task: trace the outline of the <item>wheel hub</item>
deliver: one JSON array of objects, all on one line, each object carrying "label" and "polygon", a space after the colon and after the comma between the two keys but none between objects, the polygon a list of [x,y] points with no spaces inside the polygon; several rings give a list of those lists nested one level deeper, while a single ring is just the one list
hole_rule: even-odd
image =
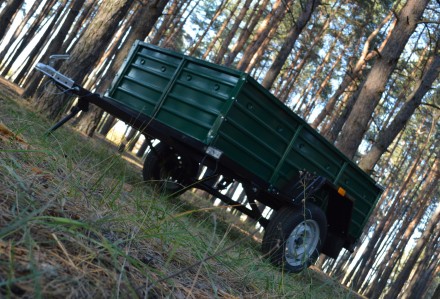
[{"label": "wheel hub", "polygon": [[304,243],[303,236],[301,236],[294,240],[296,246],[300,246]]},{"label": "wheel hub", "polygon": [[318,223],[314,220],[309,219],[305,220],[295,227],[290,234],[286,242],[285,253],[285,257],[288,264],[295,267],[299,266],[304,265],[313,254],[318,244],[320,232]]}]

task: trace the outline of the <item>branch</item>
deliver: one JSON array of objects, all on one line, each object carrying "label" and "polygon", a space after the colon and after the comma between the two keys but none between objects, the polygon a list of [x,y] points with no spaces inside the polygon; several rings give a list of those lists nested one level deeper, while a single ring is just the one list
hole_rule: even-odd
[{"label": "branch", "polygon": [[426,20],[420,20],[419,22],[418,20],[416,24],[435,24],[440,25],[440,21]]},{"label": "branch", "polygon": [[392,9],[391,10],[394,16],[398,22],[400,21],[399,16],[395,9],[394,8]]},{"label": "branch", "polygon": [[437,104],[425,103],[421,103],[421,105],[432,107],[436,109],[440,110],[440,106],[436,105]]}]

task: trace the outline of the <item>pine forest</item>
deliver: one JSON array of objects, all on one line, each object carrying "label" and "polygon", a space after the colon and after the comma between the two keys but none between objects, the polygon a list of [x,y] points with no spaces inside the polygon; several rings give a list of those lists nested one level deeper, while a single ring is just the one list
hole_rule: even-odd
[{"label": "pine forest", "polygon": [[[48,63],[52,54],[69,54],[69,59],[55,61],[54,68],[96,93],[105,93],[129,52],[133,43],[137,40],[248,73],[285,105],[302,118],[382,186],[384,191],[366,225],[359,244],[352,254],[344,249],[335,260],[321,254],[314,267],[347,288],[368,298],[440,298],[440,0],[434,0],[216,0],[105,0],[2,0],[0,4],[0,75],[19,88],[24,102],[40,115],[54,122],[67,113],[75,99],[59,92],[34,67],[39,62]],[[70,124],[90,138],[104,138],[119,121],[115,117],[92,105],[87,113],[82,113]],[[138,131],[127,126],[121,146],[140,158],[149,144]],[[5,277],[0,277],[0,288],[4,288]]]}]

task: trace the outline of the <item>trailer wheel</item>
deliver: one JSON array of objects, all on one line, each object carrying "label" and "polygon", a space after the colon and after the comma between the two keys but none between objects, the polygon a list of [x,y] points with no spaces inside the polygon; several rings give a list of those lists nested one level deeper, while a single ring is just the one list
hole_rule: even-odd
[{"label": "trailer wheel", "polygon": [[282,268],[288,272],[295,273],[300,272],[315,262],[319,255],[327,234],[327,223],[325,214],[320,208],[312,204],[306,204],[304,208],[299,208],[288,206],[282,208],[278,210],[270,221],[267,227],[263,238],[262,249],[263,253],[268,256],[271,263]]},{"label": "trailer wheel", "polygon": [[159,187],[161,191],[173,195],[178,195],[183,192],[185,187],[193,183],[196,178],[198,170],[198,164],[194,161],[181,155],[170,146],[165,143],[161,142],[152,149],[150,153],[146,156],[143,167],[143,177],[144,181],[154,184]]}]

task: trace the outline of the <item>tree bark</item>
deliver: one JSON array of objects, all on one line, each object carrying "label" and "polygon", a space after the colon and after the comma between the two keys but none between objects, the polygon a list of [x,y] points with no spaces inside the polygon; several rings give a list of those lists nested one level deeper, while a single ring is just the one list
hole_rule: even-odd
[{"label": "tree bark", "polygon": [[3,65],[5,65],[2,71],[2,76],[7,76],[17,58],[28,45],[32,39],[35,35],[37,31],[42,25],[43,21],[48,14],[50,10],[53,6],[56,0],[48,0],[44,5],[39,14],[35,18],[26,33],[21,40],[17,48],[15,49],[13,54],[8,57],[8,62]]},{"label": "tree bark", "polygon": [[[286,82],[293,82],[295,81],[297,77],[296,69],[293,65],[293,67],[287,69],[283,71],[282,70],[281,76],[282,80],[287,83],[283,84],[278,84],[274,90],[273,93],[277,96],[279,100],[287,105],[288,103],[289,94],[291,93],[294,87]],[[306,56],[308,54],[304,54],[305,48],[303,47],[299,49],[298,50],[292,60],[296,62],[299,61],[300,57]],[[293,106],[291,110],[294,110]]]},{"label": "tree bark", "polygon": [[421,77],[416,83],[415,87],[412,93],[407,97],[406,101],[394,118],[390,125],[385,130],[381,130],[374,144],[368,153],[360,160],[359,164],[360,168],[367,172],[371,172],[377,162],[399,133],[405,126],[414,112],[421,103],[424,96],[430,89],[433,83],[438,77],[440,73],[440,41],[438,41],[434,51],[434,55],[428,59]]},{"label": "tree bark", "polygon": [[434,299],[440,298],[440,285],[439,283],[432,297]]},{"label": "tree bark", "polygon": [[[315,92],[313,92],[313,96],[310,102],[314,104],[314,108],[318,102],[318,101],[322,96],[322,94],[327,87],[330,82],[330,81],[335,70],[339,65],[345,53],[346,48],[344,48],[334,62],[331,67],[326,73],[326,76],[319,86],[319,89]],[[308,108],[308,114],[303,115],[307,118],[312,111],[312,109]],[[310,88],[313,87],[313,86],[314,80],[310,81]],[[308,97],[308,89],[307,91],[306,89],[307,93],[302,96],[306,98]],[[318,72],[317,75],[319,74]]]},{"label": "tree bark", "polygon": [[429,0],[408,0],[397,16],[395,22],[395,26],[385,43],[382,49],[378,54],[375,62],[367,77],[361,85],[356,101],[350,114],[340,133],[340,137],[336,145],[348,158],[353,158],[361,142],[368,125],[370,118],[381,97],[382,93],[389,78],[396,66],[399,58],[409,38],[414,31],[426,7]]},{"label": "tree bark", "polygon": [[[401,183],[397,192],[393,200],[390,200],[388,204],[388,209],[385,209],[383,204],[377,206],[374,212],[384,213],[385,216],[381,216],[376,213],[373,213],[375,218],[379,218],[379,222],[373,234],[368,242],[367,247],[361,257],[362,261],[358,273],[353,271],[351,275],[348,275],[346,283],[350,280],[352,280],[352,285],[356,288],[360,287],[363,281],[365,281],[368,273],[376,260],[377,253],[390,229],[392,227],[396,214],[399,214],[402,204],[401,200],[405,197],[404,195],[418,167],[423,151],[419,151],[417,155],[409,166],[409,169],[405,169],[406,176]],[[385,191],[388,193],[390,187]],[[393,173],[397,175],[397,171]]]},{"label": "tree bark", "polygon": [[[401,225],[384,257],[384,261],[380,266],[374,282],[370,282],[372,286],[369,293],[367,293],[367,298],[378,298],[383,291],[393,271],[399,263],[398,262],[401,258],[404,252],[405,247],[414,231],[422,218],[430,203],[430,201],[434,188],[433,179],[435,172],[431,171],[418,197],[414,199],[406,199],[407,211],[404,218],[403,216]],[[414,211],[417,208],[408,201],[414,201],[419,203],[420,208]],[[414,213],[415,212],[415,215],[410,215]]]},{"label": "tree bark", "polygon": [[239,3],[237,0],[237,2],[232,8],[229,15],[225,20],[213,39],[210,42],[205,52],[202,57],[202,59],[207,59],[208,56],[212,51],[215,45],[219,39],[220,39],[227,27],[234,15],[237,8],[238,8]]},{"label": "tree bark", "polygon": [[115,116],[108,114],[107,115],[107,116],[103,122],[99,131],[100,134],[104,136],[106,136],[110,131],[115,124],[116,124],[117,120]]},{"label": "tree bark", "polygon": [[146,137],[145,139],[139,148],[136,154],[137,157],[142,158],[145,153],[147,149],[150,144],[150,139],[149,141]]},{"label": "tree bark", "polygon": [[8,30],[12,21],[12,20],[19,9],[22,5],[24,1],[25,0],[9,0],[6,5],[3,9],[0,14],[0,41],[2,41]]},{"label": "tree bark", "polygon": [[[340,106],[339,114],[334,112],[332,119],[321,132],[328,141],[334,143],[339,133],[344,125],[350,114],[353,108],[356,101],[357,96],[359,92],[357,92],[353,95],[346,94]],[[352,82],[352,86],[356,85],[356,82]]]},{"label": "tree bark", "polygon": [[[23,66],[22,66],[20,71],[15,77],[13,82],[18,85],[22,81],[32,65],[35,61],[38,54],[47,42],[53,29],[59,20],[64,9],[66,4],[67,0],[65,0],[60,3],[53,16],[52,15],[52,20],[45,30],[45,31],[41,37],[33,47],[29,54],[28,53],[27,59]],[[49,50],[52,48],[48,48]]]},{"label": "tree bark", "polygon": [[[121,0],[117,1],[107,1],[102,3],[98,11],[91,24],[89,25],[72,51],[70,60],[68,65],[64,64],[60,71],[78,83],[82,83],[87,74],[91,71],[111,40],[118,27],[118,23],[124,17],[134,0]],[[37,102],[37,109],[45,113],[51,119],[55,119],[62,111],[65,99],[51,93],[45,95],[43,100]],[[72,65],[76,66],[74,68],[70,67]]]},{"label": "tree bark", "polygon": [[69,32],[70,32],[66,39],[63,42],[60,52],[62,53],[71,51],[71,50],[76,42],[74,41],[80,39],[81,35],[82,34],[78,32],[84,32],[90,22],[88,20],[92,19],[91,17],[98,9],[100,4],[97,3],[97,0],[86,0],[80,15],[79,15],[72,28]]},{"label": "tree bark", "polygon": [[[143,40],[151,31],[155,23],[163,13],[163,11],[169,0],[158,0],[143,4],[136,10],[132,20],[130,33],[125,38],[124,42],[117,52],[108,70],[97,87],[97,92],[102,93],[108,88],[111,81],[119,69],[132,46],[135,40]],[[102,109],[93,106],[88,113],[81,118],[77,126],[82,131],[89,136],[93,136],[94,133],[101,119],[103,113]]]},{"label": "tree bark", "polygon": [[[112,81],[117,70],[116,69],[114,74],[111,67],[115,61],[114,57],[121,51],[126,53],[124,47],[132,35],[134,28],[131,28],[131,23],[136,21],[137,14],[130,13],[120,22],[120,26],[113,36],[111,42],[96,64],[92,72],[88,76],[87,80],[83,84],[85,88],[90,89],[94,88],[96,92],[103,93],[108,86],[108,83]],[[132,10],[137,12],[141,10],[139,5],[135,4]],[[100,80],[100,78],[104,72],[111,74]],[[127,36],[125,35],[129,32]]]},{"label": "tree bark", "polygon": [[15,43],[22,32],[25,26],[28,22],[30,18],[34,15],[37,9],[40,4],[39,2],[35,1],[32,6],[26,14],[25,16],[21,22],[18,26],[10,39],[3,50],[0,54],[0,65],[3,65],[4,59],[6,56],[7,52],[11,50],[13,44]]},{"label": "tree bark", "polygon": [[[58,53],[63,43],[63,41],[72,25],[80,10],[85,1],[86,0],[77,0],[71,2],[68,14],[57,34],[52,40],[48,46],[48,50],[46,52],[42,57],[40,61],[44,63],[48,63],[50,55]],[[43,74],[34,71],[30,76],[30,78],[26,84],[22,97],[27,98],[33,96],[37,88],[43,77]]]},{"label": "tree bark", "polygon": [[257,68],[257,67],[262,59],[264,54],[267,50],[267,48],[271,41],[273,37],[277,32],[279,27],[275,26],[270,29],[270,30],[267,35],[262,41],[257,50],[253,53],[252,57],[244,71],[251,74],[254,78],[258,78],[261,73],[266,67],[265,65],[264,65],[259,68]]},{"label": "tree bark", "polygon": [[209,31],[214,23],[221,14],[225,8],[229,0],[223,0],[217,8],[214,14],[210,19],[209,23],[205,28],[205,29],[202,34],[198,37],[198,41],[192,46],[191,47],[188,52],[188,55],[192,56],[199,47],[201,44],[206,35]]},{"label": "tree bark", "polygon": [[170,28],[173,21],[177,19],[177,15],[185,1],[173,1],[171,5],[168,9],[158,29],[156,30],[154,35],[150,42],[155,45],[159,44],[160,40],[166,36],[166,31]]},{"label": "tree bark", "polygon": [[[415,272],[411,278],[411,280],[408,285],[401,297],[401,299],[416,298],[428,298],[426,292],[427,292],[435,277],[437,277],[440,269],[440,263],[438,262],[440,257],[438,253],[438,248],[433,244],[437,243],[440,237],[440,232],[437,231],[431,238],[428,242],[428,248],[423,252],[424,257],[422,261],[414,272]],[[432,298],[440,298],[438,295],[438,297],[432,296]]]},{"label": "tree bark", "polygon": [[185,14],[185,10],[189,8],[190,2],[193,0],[189,0],[187,5],[184,9],[182,8],[178,18],[176,22],[173,21],[174,26],[172,26],[172,30],[170,31],[169,35],[166,39],[162,41],[161,46],[165,48],[168,48],[173,50],[177,50],[178,48],[179,40],[179,35],[183,33],[183,29],[188,19],[200,2],[202,0],[198,0],[194,6],[192,7],[190,11],[184,19],[183,16],[184,12]]},{"label": "tree bark", "polygon": [[298,19],[294,24],[288,34],[279,52],[265,76],[262,82],[262,86],[267,89],[271,88],[287,59],[292,50],[294,45],[300,34],[310,19],[312,15],[316,8],[320,5],[321,1],[319,0],[309,0],[303,5],[303,9]]},{"label": "tree bark", "polygon": [[[420,256],[423,250],[426,245],[427,241],[437,227],[440,220],[440,205],[437,205],[436,209],[432,214],[426,226],[423,231],[421,236],[418,240],[414,248],[411,252],[403,267],[397,276],[392,286],[383,298],[388,299],[396,298],[401,291],[405,283],[410,275],[413,268]],[[437,159],[434,166],[437,172],[437,182],[440,177],[439,164],[438,166],[440,160]]]},{"label": "tree bark", "polygon": [[[314,37],[312,35],[313,40],[306,42],[308,44],[306,51],[304,55],[297,55],[295,61],[295,66],[291,68],[291,73],[288,79],[283,79],[284,83],[284,87],[280,99],[284,103],[296,85],[297,80],[305,66],[309,61],[315,50],[316,45],[321,42],[324,35],[331,23],[331,20],[328,16],[319,31]],[[298,64],[299,56],[303,57]],[[293,110],[297,110],[296,108],[298,104],[296,104]]]},{"label": "tree bark", "polygon": [[[243,20],[250,7],[252,0],[246,0],[237,17],[233,19],[233,24],[228,34],[224,40],[222,42],[219,51],[218,51],[214,60],[214,63],[221,64],[228,49],[228,48],[238,29],[240,24]],[[237,3],[239,3],[238,0]]]},{"label": "tree bark", "polygon": [[[330,62],[335,48],[342,34],[344,26],[341,31],[335,36],[333,41],[330,45],[327,53],[324,57],[319,65],[314,72],[313,77],[309,81],[306,87],[301,91],[300,98],[304,98],[307,99],[312,90],[318,88],[315,92],[312,93],[313,95],[309,105],[312,104],[316,104],[321,97],[321,95],[324,90],[332,77],[334,71],[339,64],[343,57],[347,49],[346,45],[342,50],[339,50],[339,54],[329,68],[326,71],[326,66],[328,66]],[[322,81],[318,86],[317,81],[319,81],[323,74],[326,76],[322,79]],[[312,110],[311,108],[307,110]]]},{"label": "tree bark", "polygon": [[[247,71],[248,67],[252,61],[256,59],[255,54],[258,51],[271,30],[280,22],[289,7],[285,7],[283,0],[277,0],[274,4],[270,13],[266,17],[260,25],[251,42],[244,51],[242,59],[239,62],[236,68],[243,71]],[[290,7],[291,0],[286,4]]]},{"label": "tree bark", "polygon": [[128,128],[128,133],[123,137],[118,147],[118,152],[122,153],[123,152],[125,151],[127,146],[133,139],[137,133],[138,132],[135,128],[131,127]]},{"label": "tree bark", "polygon": [[226,59],[224,64],[227,66],[231,66],[234,60],[238,54],[244,47],[248,40],[261,18],[270,0],[263,0],[263,2],[257,10],[257,8],[259,3],[257,2],[252,12],[248,22],[244,26],[244,28],[238,38],[236,43],[235,43]]},{"label": "tree bark", "polygon": [[[334,108],[337,102],[341,96],[347,89],[350,85],[360,77],[367,61],[373,57],[375,52],[371,52],[371,45],[374,39],[376,38],[380,31],[391,18],[393,15],[393,11],[390,11],[384,19],[377,27],[368,37],[365,42],[362,49],[361,55],[357,61],[353,66],[352,70],[348,71],[345,75],[342,81],[337,89],[327,102],[325,106],[315,119],[312,124],[312,128],[317,128],[330,113],[333,113]],[[359,37],[358,42],[362,41]]]}]

